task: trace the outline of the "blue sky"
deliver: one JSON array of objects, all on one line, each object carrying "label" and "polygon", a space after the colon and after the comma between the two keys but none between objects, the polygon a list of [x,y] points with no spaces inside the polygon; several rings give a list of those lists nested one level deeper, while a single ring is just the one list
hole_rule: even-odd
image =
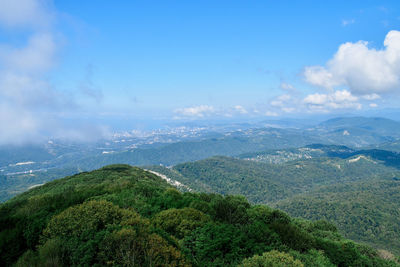
[{"label": "blue sky", "polygon": [[[372,109],[397,108],[400,79],[400,48],[397,38],[400,34],[400,3],[396,1],[167,1],[76,1],[0,0],[0,82],[2,93],[1,122],[10,125],[11,131],[0,136],[0,140],[9,140],[11,136],[21,139],[33,138],[17,129],[33,132],[38,136],[45,134],[58,135],[54,128],[73,136],[80,136],[80,129],[64,129],[73,122],[86,118],[102,131],[110,120],[139,119],[180,120],[246,117],[295,117],[299,114],[330,114],[368,111]],[[389,45],[383,46],[386,39]]]}]

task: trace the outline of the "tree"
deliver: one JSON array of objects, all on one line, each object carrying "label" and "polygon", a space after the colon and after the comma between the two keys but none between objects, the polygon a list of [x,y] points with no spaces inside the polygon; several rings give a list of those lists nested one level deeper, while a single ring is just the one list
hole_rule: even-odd
[{"label": "tree", "polygon": [[204,226],[207,222],[211,221],[210,217],[199,211],[195,209],[191,208],[184,208],[182,209],[171,209],[163,211],[159,213],[154,217],[152,221],[155,227],[159,228],[180,239],[187,235],[192,231],[199,227]]},{"label": "tree", "polygon": [[243,267],[304,267],[304,266],[301,261],[297,260],[296,260],[290,255],[284,252],[280,252],[275,250],[271,250],[273,251],[263,253],[261,256],[257,255],[254,256],[250,258],[243,260],[243,262],[238,266]]}]

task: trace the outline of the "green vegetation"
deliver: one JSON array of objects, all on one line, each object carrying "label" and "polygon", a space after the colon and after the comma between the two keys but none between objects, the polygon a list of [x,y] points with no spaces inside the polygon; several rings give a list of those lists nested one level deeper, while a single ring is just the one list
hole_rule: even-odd
[{"label": "green vegetation", "polygon": [[304,147],[287,149],[271,150],[259,152],[255,152],[242,154],[236,157],[242,159],[249,160],[258,162],[279,164],[294,160],[327,157],[346,159],[355,156],[363,155],[381,163],[387,166],[395,167],[400,169],[400,153],[392,151],[377,149],[370,149],[356,150],[345,146],[313,144]]},{"label": "green vegetation", "polygon": [[248,152],[261,151],[268,149],[284,148],[301,146],[321,141],[322,140],[310,134],[306,135],[301,130],[287,129],[260,128],[248,130],[243,132],[239,131],[216,137],[192,141],[183,141],[170,144],[165,144],[154,147],[146,148],[141,148],[113,153],[90,156],[86,158],[80,158],[70,162],[69,165],[76,166],[85,170],[97,168],[109,164],[121,163],[135,165],[143,165],[160,164],[168,166],[184,162],[193,161],[207,158],[212,156],[219,155],[233,156]]},{"label": "green vegetation", "polygon": [[301,195],[282,201],[278,202],[275,206],[287,212],[293,216],[314,220],[324,219],[335,223],[346,237],[360,242],[367,243],[376,247],[384,248],[400,253],[400,231],[399,227],[400,223],[400,181],[396,180],[389,181],[375,180],[371,181],[350,183],[342,185],[327,186],[315,191],[316,192]]},{"label": "green vegetation", "polygon": [[0,202],[3,202],[18,194],[24,192],[29,189],[53,180],[78,173],[80,171],[76,168],[54,169],[50,169],[45,171],[35,172],[30,173],[30,172],[11,175],[0,175]]},{"label": "green vegetation", "polygon": [[198,193],[181,193],[156,176],[141,169],[124,165],[111,165],[95,171],[76,175],[53,181],[24,193],[8,201],[0,206],[0,265],[7,266],[14,264],[18,266],[103,266],[107,265],[120,266],[399,266],[395,261],[384,259],[373,249],[342,238],[334,226],[324,221],[313,222],[300,219],[293,219],[283,212],[261,205],[252,205],[243,197],[239,196]]},{"label": "green vegetation", "polygon": [[214,192],[222,194],[238,194],[245,195],[252,203],[272,203],[302,193],[308,192],[320,186],[378,178],[381,179],[391,180],[400,175],[400,170],[380,164],[366,157],[357,157],[349,159],[331,158],[320,158],[292,161],[281,164],[269,164],[237,159],[226,157],[214,157],[208,159],[176,165],[171,169],[165,169],[158,167],[150,168],[167,175],[174,174],[171,178],[179,181],[197,191],[204,192]]},{"label": "green vegetation", "polygon": [[313,128],[314,133],[318,134],[326,140],[331,140],[333,144],[339,144],[358,148],[390,141],[396,138],[399,138],[400,128],[400,122],[384,118],[364,117],[339,117],[321,123]]},{"label": "green vegetation", "polygon": [[387,142],[380,144],[372,146],[374,148],[376,148],[384,150],[393,151],[399,153],[400,153],[400,140],[398,137],[396,140],[389,142]]},{"label": "green vegetation", "polygon": [[[396,168],[399,156],[391,152],[376,150],[368,150],[366,154],[354,155],[354,151],[344,147],[327,147],[313,146],[311,147],[338,156],[334,158],[320,157],[283,162],[279,164],[273,164],[261,163],[250,160],[242,160],[225,157],[216,157],[194,162],[177,165],[170,169],[163,168],[159,166],[150,168],[182,183],[196,191],[225,194],[238,194],[246,196],[250,202],[257,204],[266,204],[284,210],[292,216],[314,220],[325,219],[337,225],[339,230],[345,237],[400,254],[400,233],[398,227],[400,223],[400,170]],[[349,154],[351,158],[339,158]],[[281,153],[282,157],[286,158],[287,154]]]},{"label": "green vegetation", "polygon": [[284,252],[281,252],[273,250],[273,251],[263,253],[261,256],[257,255],[254,256],[250,258],[246,259],[242,262],[241,266],[246,267],[252,267],[256,266],[263,267],[268,267],[272,266],[281,267],[304,267],[304,266],[301,261],[297,260],[296,260],[290,255]]}]

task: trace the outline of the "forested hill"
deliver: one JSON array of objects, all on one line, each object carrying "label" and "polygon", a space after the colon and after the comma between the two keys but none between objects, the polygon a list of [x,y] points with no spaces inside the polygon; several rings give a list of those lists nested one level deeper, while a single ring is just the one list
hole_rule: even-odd
[{"label": "forested hill", "polygon": [[244,197],[237,196],[199,193],[181,193],[157,176],[138,168],[122,165],[111,165],[95,171],[83,173],[54,181],[30,190],[0,205],[0,244],[1,266],[34,266],[103,266],[107,265],[122,266],[399,266],[394,260],[382,259],[389,254],[380,253],[369,247],[355,243],[340,236],[334,226],[324,221],[314,222],[291,218],[281,211],[258,205],[250,205]]},{"label": "forested hill", "polygon": [[[253,203],[270,203],[290,197],[296,194],[308,192],[322,186],[340,184],[348,182],[363,181],[376,178],[390,180],[400,175],[400,171],[396,168],[377,162],[364,155],[359,155],[347,159],[322,157],[322,158],[303,159],[286,162],[282,164],[274,164],[262,163],[249,160],[244,160],[227,157],[214,157],[203,160],[175,165],[169,172],[176,173],[181,176],[174,178],[195,190],[205,192],[215,192],[223,194],[242,194],[248,197]],[[164,172],[163,168],[155,166],[152,169]]]},{"label": "forested hill", "polygon": [[[150,168],[201,192],[228,194],[240,194],[246,196],[250,202],[258,204],[265,204],[282,209],[292,216],[315,220],[326,219],[338,226],[340,232],[348,238],[400,254],[400,185],[399,154],[380,150],[356,151],[348,148],[339,146],[329,147],[312,146],[312,150],[302,148],[259,153],[255,155],[246,155],[244,160],[226,157],[215,157],[195,162],[180,164],[168,169],[161,166],[154,166]],[[279,162],[275,164],[265,163],[270,161]],[[327,157],[328,152],[333,157]]]}]

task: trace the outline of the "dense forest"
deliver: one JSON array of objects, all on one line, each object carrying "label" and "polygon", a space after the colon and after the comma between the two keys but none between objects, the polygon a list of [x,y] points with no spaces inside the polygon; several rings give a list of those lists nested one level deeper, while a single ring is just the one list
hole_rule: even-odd
[{"label": "dense forest", "polygon": [[262,205],[251,205],[243,196],[180,192],[155,175],[138,168],[125,165],[111,165],[95,171],[83,173],[50,182],[42,186],[36,187],[0,205],[0,253],[2,266],[98,266],[110,265],[117,266],[398,266],[397,259],[388,253],[379,252],[367,246],[342,238],[335,226],[325,221],[311,221],[291,218],[284,212]]},{"label": "dense forest", "polygon": [[290,199],[277,202],[274,206],[287,212],[292,216],[315,220],[323,219],[335,223],[346,237],[377,247],[389,249],[396,253],[400,253],[400,211],[399,207],[400,199],[400,180],[395,179],[385,181],[379,180],[375,180],[350,183],[346,184],[323,187],[310,194],[301,194]]},{"label": "dense forest", "polygon": [[[353,150],[343,147],[329,147],[323,154],[328,154],[333,157],[325,157],[305,158],[274,164],[224,157],[215,157],[195,162],[191,162],[177,165],[172,168],[165,168],[161,166],[153,166],[152,169],[182,183],[196,191],[203,192],[226,194],[238,194],[246,196],[252,204],[264,204],[284,210],[292,216],[315,220],[324,219],[334,223],[345,237],[400,254],[399,212],[400,208],[400,172],[398,168],[399,154],[390,152],[377,150],[369,150],[364,154],[354,154]],[[282,158],[287,158],[287,154],[281,153]],[[322,148],[327,149],[327,147],[313,146]],[[267,153],[259,153],[265,156]]]}]

